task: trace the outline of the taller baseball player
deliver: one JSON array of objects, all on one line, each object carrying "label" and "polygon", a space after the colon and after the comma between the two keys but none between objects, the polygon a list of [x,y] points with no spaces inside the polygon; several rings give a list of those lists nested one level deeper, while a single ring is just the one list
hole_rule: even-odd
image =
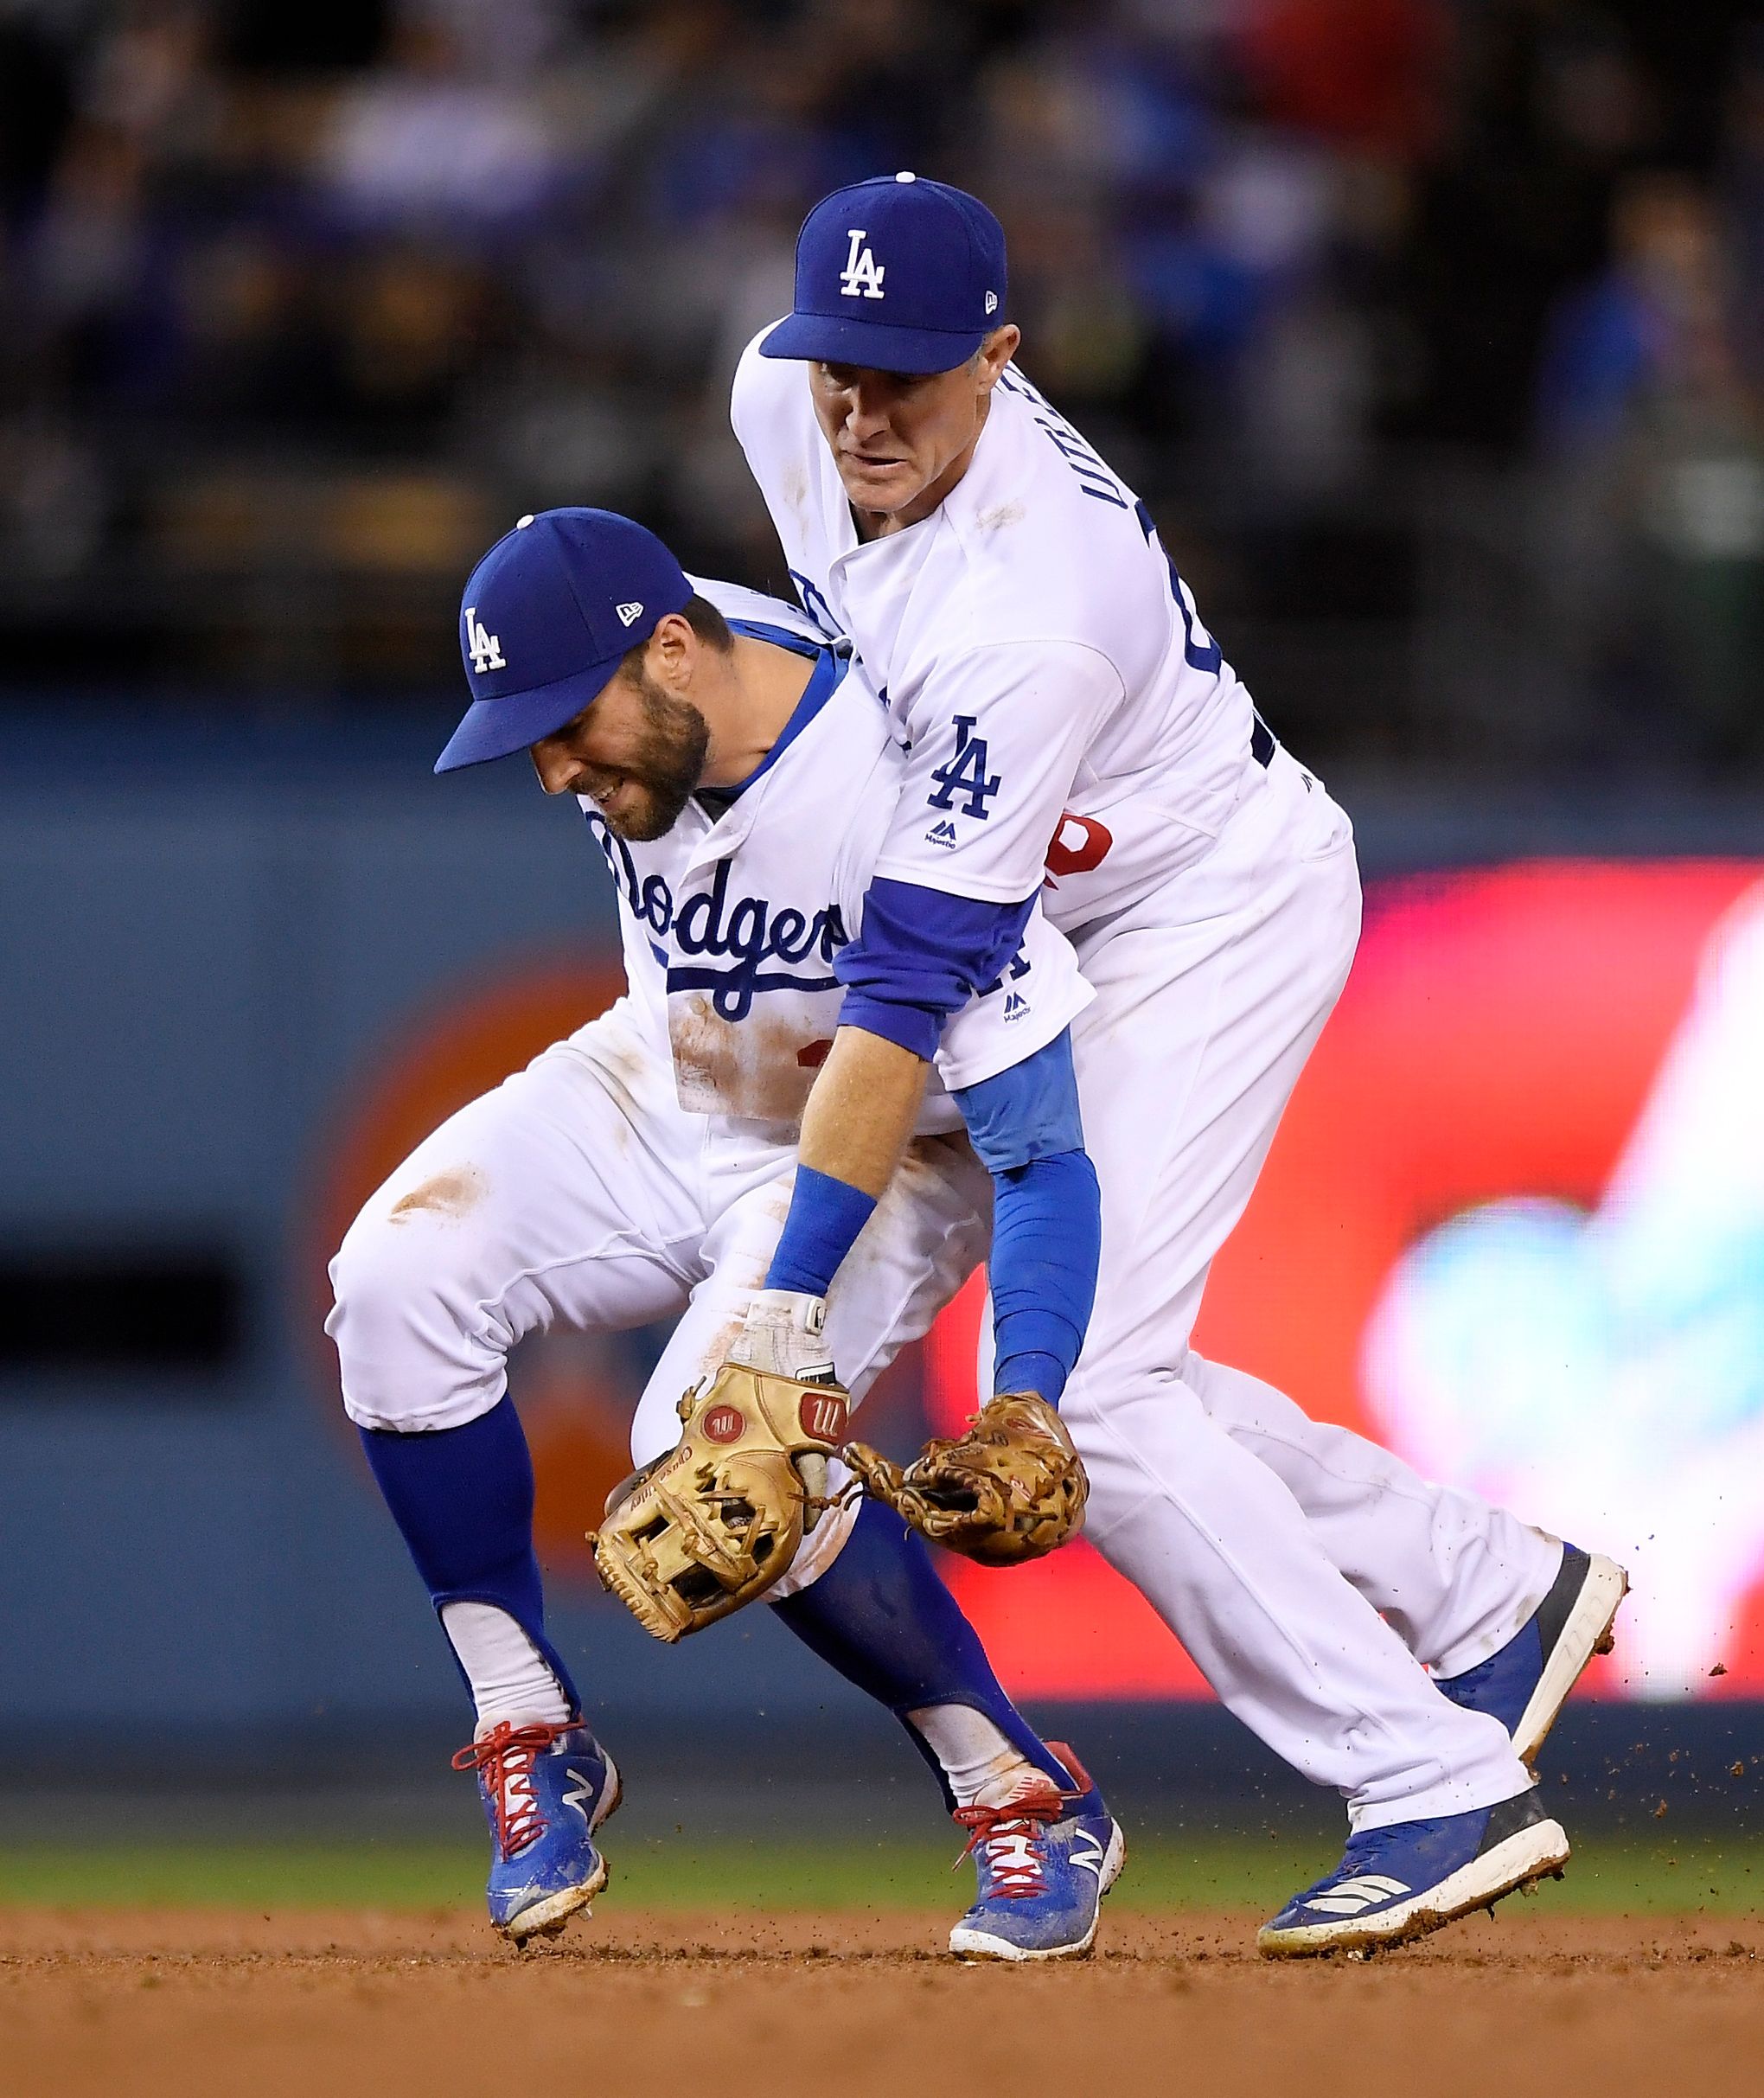
[{"label": "taller baseball player", "polygon": [[904,173],[836,191],[811,212],[798,240],[794,312],[749,347],[733,382],[732,419],[808,612],[851,643],[885,703],[904,762],[858,937],[835,963],[847,997],[801,1128],[802,1175],[784,1233],[796,1263],[774,1285],[811,1293],[835,1267],[853,1216],[886,1186],[970,953],[994,940],[1036,898],[1071,938],[1096,998],[1073,1026],[1087,1140],[1102,1188],[1102,1246],[1096,1310],[1075,1370],[1071,1331],[1047,1343],[1064,1415],[1090,1475],[1089,1538],[1151,1600],[1227,1705],[1290,1762],[1347,1798],[1351,1833],[1340,1864],[1262,1928],[1264,1952],[1305,1953],[1391,1941],[1433,1928],[1562,1866],[1569,1844],[1537,1799],[1525,1764],[1610,1623],[1626,1586],[1621,1570],[1414,1472],[1362,1438],[1311,1422],[1288,1398],[1187,1347],[1210,1262],[1243,1211],[1292,1087],[1345,980],[1358,933],[1360,892],[1348,819],[1261,722],[1131,489],[1014,367],[1002,229],[971,195]]}]

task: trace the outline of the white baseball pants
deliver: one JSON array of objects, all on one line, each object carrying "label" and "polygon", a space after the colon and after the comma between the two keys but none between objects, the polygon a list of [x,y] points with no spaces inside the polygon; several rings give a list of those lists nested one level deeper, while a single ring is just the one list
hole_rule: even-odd
[{"label": "white baseball pants", "polygon": [[[508,1353],[524,1336],[552,1327],[610,1331],[673,1317],[679,1322],[633,1414],[631,1454],[640,1466],[676,1442],[680,1395],[723,1359],[764,1276],[789,1201],[796,1161],[794,1129],[713,1123],[679,1109],[667,1053],[648,1043],[624,1001],[441,1124],[366,1202],[329,1268],[336,1302],[325,1327],[339,1351],[345,1409],[358,1426],[411,1432],[455,1428],[489,1410],[506,1391]],[[960,1135],[917,1137],[828,1294],[827,1340],[855,1402],[905,1343],[919,1337],[985,1253],[991,1222],[991,1179]],[[821,1519],[773,1596],[780,1599],[812,1582],[836,1556],[855,1514],[854,1508]]]},{"label": "white baseball pants", "polygon": [[1102,1188],[1102,1254],[1096,1314],[1062,1408],[1090,1474],[1087,1537],[1154,1603],[1226,1705],[1291,1764],[1347,1796],[1357,1827],[1463,1811],[1512,1796],[1530,1781],[1497,1721],[1462,1711],[1439,1693],[1419,1663],[1454,1674],[1494,1653],[1538,1605],[1558,1566],[1557,1547],[1502,1512],[1423,1481],[1390,1453],[1342,1429],[1318,1424],[1269,1385],[1204,1359],[1186,1346],[1211,1260],[1243,1212],[1293,1086],[1345,982],[1358,935],[1361,895],[1347,818],[1281,750],[1253,779],[1213,851],[1132,911],[1075,937],[1096,1000],[1073,1027],[1087,1142]]}]

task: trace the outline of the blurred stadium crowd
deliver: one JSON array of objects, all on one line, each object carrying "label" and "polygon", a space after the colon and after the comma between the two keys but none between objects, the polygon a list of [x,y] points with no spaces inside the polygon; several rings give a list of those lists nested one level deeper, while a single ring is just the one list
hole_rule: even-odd
[{"label": "blurred stadium crowd", "polygon": [[451,680],[451,592],[480,546],[519,510],[586,500],[641,514],[700,566],[776,585],[779,565],[725,420],[727,374],[742,342],[788,304],[792,236],[805,204],[837,182],[908,165],[976,189],[1007,221],[1025,367],[1150,499],[1210,615],[1283,729],[1313,755],[1519,766],[1552,757],[1722,770],[1764,754],[1764,17],[1710,0],[0,0],[0,639],[14,688],[159,681],[368,695]]}]

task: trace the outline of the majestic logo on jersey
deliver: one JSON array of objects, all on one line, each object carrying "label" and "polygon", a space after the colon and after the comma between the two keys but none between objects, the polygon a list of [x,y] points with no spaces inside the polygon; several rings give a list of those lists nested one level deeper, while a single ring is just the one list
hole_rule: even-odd
[{"label": "majestic logo on jersey", "polygon": [[480,675],[506,667],[506,660],[501,652],[499,638],[488,631],[483,623],[476,617],[476,606],[466,606],[463,615],[467,643],[473,669]]},{"label": "majestic logo on jersey", "polygon": [[617,614],[623,626],[629,628],[642,613],[644,606],[639,602],[629,601],[619,604],[616,608]]},{"label": "majestic logo on jersey", "polygon": [[948,818],[943,818],[925,833],[925,841],[945,848],[952,848],[958,842],[958,835],[954,822]]},{"label": "majestic logo on jersey", "polygon": [[[747,1018],[756,996],[772,991],[833,992],[840,987],[830,969],[834,957],[849,939],[839,907],[830,903],[809,912],[751,895],[732,899],[728,894],[731,861],[719,861],[708,889],[696,891],[677,905],[671,886],[660,873],[640,877],[634,857],[596,811],[586,817],[633,918],[652,933],[651,950],[667,967],[668,991],[708,990],[715,1014],[732,1024]],[[821,974],[791,973],[811,961],[821,964]],[[712,957],[727,966],[693,965],[702,957]],[[673,955],[658,943],[671,938]],[[784,969],[764,968],[767,963],[784,963]]]},{"label": "majestic logo on jersey", "polygon": [[1007,1024],[1026,1016],[1030,1009],[1028,1000],[1017,991],[1012,991],[1007,996],[1003,1009],[1003,1019]]},{"label": "majestic logo on jersey", "polygon": [[847,262],[840,275],[841,295],[850,297],[860,297],[879,300],[884,298],[883,284],[886,270],[877,264],[867,243],[867,233],[862,229],[848,229],[850,244]]},{"label": "majestic logo on jersey", "polygon": [[985,821],[989,815],[987,802],[1000,790],[1000,776],[987,776],[987,746],[986,739],[974,734],[978,717],[956,716],[953,721],[957,742],[955,754],[947,764],[934,771],[931,776],[938,786],[928,797],[928,806],[946,811],[956,808],[958,795],[964,797],[960,813]]}]

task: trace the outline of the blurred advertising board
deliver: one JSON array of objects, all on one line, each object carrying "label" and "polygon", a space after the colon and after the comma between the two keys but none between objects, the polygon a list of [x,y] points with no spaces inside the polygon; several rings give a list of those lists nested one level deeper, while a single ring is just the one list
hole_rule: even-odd
[{"label": "blurred advertising board", "polygon": [[[1617,1653],[1587,1679],[1599,1694],[1659,1698],[1764,1692],[1764,865],[1551,861],[1372,885],[1362,948],[1348,988],[1297,1091],[1244,1220],[1216,1263],[1193,1343],[1202,1353],[1262,1375],[1314,1413],[1386,1442],[1424,1473],[1472,1487],[1555,1532],[1613,1551],[1633,1572]],[[1039,1566],[1000,1575],[956,1563],[950,1577],[1010,1683],[1028,1694],[1102,1698],[1193,1694],[1204,1686],[1180,1647],[1134,1593],[1082,1543]],[[927,1410],[945,1432],[970,1411],[982,1293],[975,1282],[949,1310],[928,1344]]]}]

